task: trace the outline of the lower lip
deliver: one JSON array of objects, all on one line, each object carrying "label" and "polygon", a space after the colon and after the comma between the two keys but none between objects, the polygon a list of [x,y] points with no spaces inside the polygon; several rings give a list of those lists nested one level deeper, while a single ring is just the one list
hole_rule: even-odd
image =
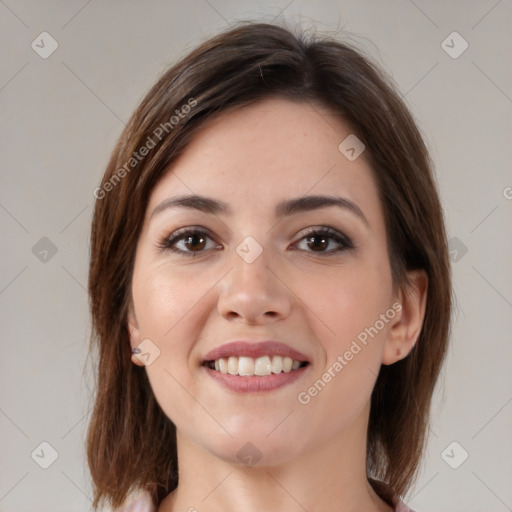
[{"label": "lower lip", "polygon": [[309,369],[309,364],[301,368],[288,372],[282,372],[278,374],[272,374],[265,376],[243,376],[227,374],[214,370],[206,366],[203,366],[207,373],[218,382],[233,391],[243,393],[265,392],[280,388],[293,382],[300,378]]}]

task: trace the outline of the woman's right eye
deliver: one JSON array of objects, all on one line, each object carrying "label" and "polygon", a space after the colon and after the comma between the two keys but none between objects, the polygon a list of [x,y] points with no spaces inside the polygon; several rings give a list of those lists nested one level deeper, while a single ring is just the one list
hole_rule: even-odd
[{"label": "woman's right eye", "polygon": [[[207,231],[196,229],[185,228],[177,231],[170,236],[163,239],[158,245],[163,250],[168,250],[184,256],[190,256],[194,257],[197,253],[203,252],[207,245],[207,240],[211,240],[213,242],[211,248],[220,247],[214,243]],[[181,242],[181,248],[177,246]]]}]

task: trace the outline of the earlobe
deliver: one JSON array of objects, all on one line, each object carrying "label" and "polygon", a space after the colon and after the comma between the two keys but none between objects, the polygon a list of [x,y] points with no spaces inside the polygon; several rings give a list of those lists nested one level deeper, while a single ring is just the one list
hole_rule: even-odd
[{"label": "earlobe", "polygon": [[389,365],[394,363],[406,357],[411,351],[415,345],[419,337],[423,324],[425,314],[428,283],[428,276],[424,270],[416,270],[407,272],[408,280],[410,284],[399,290],[398,297],[401,307],[393,322],[385,342],[382,364]]}]

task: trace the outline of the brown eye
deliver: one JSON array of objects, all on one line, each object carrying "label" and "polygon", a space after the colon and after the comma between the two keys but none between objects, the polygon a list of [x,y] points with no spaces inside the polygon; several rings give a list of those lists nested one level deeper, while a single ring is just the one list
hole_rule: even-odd
[{"label": "brown eye", "polygon": [[322,235],[317,234],[315,235],[311,235],[306,238],[308,245],[311,249],[315,248],[315,253],[317,248],[321,250],[322,250],[326,249],[329,244],[328,239],[330,238]]},{"label": "brown eye", "polygon": [[[159,243],[159,247],[163,250],[169,250],[186,256],[190,255],[194,256],[198,253],[205,252],[205,249],[219,247],[213,241],[210,235],[206,231],[195,229],[182,229],[184,230],[179,230]],[[208,243],[208,239],[212,241],[209,248],[207,247]]]},{"label": "brown eye", "polygon": [[181,238],[184,240],[184,245],[189,249],[193,251],[200,250],[204,248],[206,244],[206,237],[200,234],[191,234]]},{"label": "brown eye", "polygon": [[[327,255],[331,255],[334,253],[338,253],[353,248],[354,246],[349,238],[335,230],[331,228],[324,228],[311,231],[302,237],[300,241],[304,240],[307,248],[305,252],[310,252]],[[325,250],[333,246],[335,247],[329,250]]]}]

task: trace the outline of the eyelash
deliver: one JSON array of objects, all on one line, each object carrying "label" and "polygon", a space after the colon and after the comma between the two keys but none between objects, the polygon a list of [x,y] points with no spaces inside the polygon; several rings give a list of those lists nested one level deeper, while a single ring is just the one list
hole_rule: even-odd
[{"label": "eyelash", "polygon": [[[192,228],[184,228],[177,231],[168,237],[166,237],[158,243],[158,247],[163,251],[170,251],[184,257],[193,257],[206,251],[203,250],[199,251],[184,251],[175,247],[174,244],[190,236],[199,235],[205,235],[209,238],[212,239],[208,232],[202,229]],[[316,254],[328,257],[354,248],[355,247],[350,239],[336,230],[326,226],[321,228],[313,228],[302,236],[299,241],[312,236],[322,236],[339,243],[342,247],[337,249],[324,252],[317,252]],[[311,252],[315,255],[315,251],[304,251]]]}]

